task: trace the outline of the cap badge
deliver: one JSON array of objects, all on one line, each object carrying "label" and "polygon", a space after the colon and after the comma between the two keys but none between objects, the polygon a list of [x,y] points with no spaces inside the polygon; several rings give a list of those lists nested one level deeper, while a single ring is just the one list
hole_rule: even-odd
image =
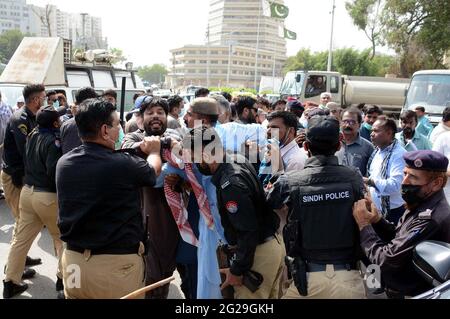
[{"label": "cap badge", "polygon": [[421,168],[423,167],[423,163],[422,160],[418,159],[416,160],[415,160],[414,164],[416,168]]}]

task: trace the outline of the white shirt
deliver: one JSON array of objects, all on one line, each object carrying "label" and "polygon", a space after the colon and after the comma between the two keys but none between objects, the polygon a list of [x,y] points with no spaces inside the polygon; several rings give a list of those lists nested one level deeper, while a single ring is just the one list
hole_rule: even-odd
[{"label": "white shirt", "polygon": [[[441,153],[447,157],[449,160],[450,158],[450,131],[448,132],[444,132],[438,136],[433,146],[433,150]],[[444,189],[444,191],[447,201],[450,201],[450,183],[448,182]],[[448,169],[450,170],[450,163]]]},{"label": "white shirt", "polygon": [[285,146],[280,149],[280,152],[284,167],[284,171],[287,172],[299,170],[303,170],[305,166],[306,161],[308,158],[307,156],[298,145],[294,139],[292,142]]},{"label": "white shirt", "polygon": [[439,136],[444,133],[446,132],[450,132],[450,127],[448,127],[441,122],[432,132],[430,135],[430,138],[429,138],[432,144],[434,144]]}]

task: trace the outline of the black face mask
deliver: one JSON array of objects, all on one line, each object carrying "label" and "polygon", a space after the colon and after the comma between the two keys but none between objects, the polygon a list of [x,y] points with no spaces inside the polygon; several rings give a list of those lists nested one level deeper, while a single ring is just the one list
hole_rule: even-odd
[{"label": "black face mask", "polygon": [[419,194],[421,190],[424,185],[402,185],[402,189],[401,192],[403,200],[409,205],[414,205],[420,203],[424,198],[421,196]]},{"label": "black face mask", "polygon": [[195,164],[201,174],[205,176],[212,176],[213,174],[210,169],[209,166],[203,167],[201,164],[197,163]]}]

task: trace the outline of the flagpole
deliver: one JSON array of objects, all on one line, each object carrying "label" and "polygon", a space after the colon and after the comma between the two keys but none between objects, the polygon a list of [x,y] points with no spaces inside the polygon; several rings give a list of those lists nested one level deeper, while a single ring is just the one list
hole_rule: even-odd
[{"label": "flagpole", "polygon": [[210,86],[210,26],[208,22],[207,37],[207,76],[206,87],[209,88]]},{"label": "flagpole", "polygon": [[336,8],[335,4],[335,0],[333,0],[332,16],[331,31],[331,35],[329,52],[328,59],[328,64],[327,71],[330,72],[332,68],[332,62],[333,46],[334,28],[335,9]]},{"label": "flagpole", "polygon": [[259,56],[258,58],[259,53],[259,49],[260,33],[261,15],[262,1],[264,1],[265,0],[261,0],[260,2],[259,0],[259,9],[258,18],[257,35],[256,52],[255,67],[255,71],[254,86],[256,91],[257,89],[257,82],[258,72],[258,68]]}]

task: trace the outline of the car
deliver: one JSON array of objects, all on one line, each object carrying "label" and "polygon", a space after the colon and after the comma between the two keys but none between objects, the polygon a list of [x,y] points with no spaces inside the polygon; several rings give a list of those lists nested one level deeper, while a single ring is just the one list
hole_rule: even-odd
[{"label": "car", "polygon": [[417,245],[414,250],[413,257],[413,263],[415,268],[427,282],[436,287],[420,295],[413,298],[414,299],[450,299],[450,245],[446,243],[434,241],[426,241]]}]

